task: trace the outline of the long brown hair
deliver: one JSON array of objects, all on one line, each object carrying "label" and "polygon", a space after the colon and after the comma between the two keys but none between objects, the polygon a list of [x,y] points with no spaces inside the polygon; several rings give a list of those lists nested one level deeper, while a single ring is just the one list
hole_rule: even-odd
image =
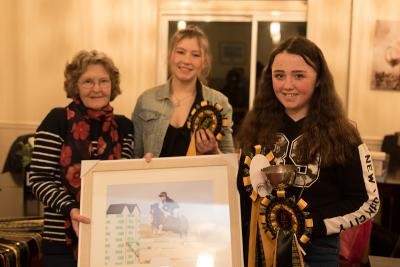
[{"label": "long brown hair", "polygon": [[317,84],[311,99],[308,114],[304,121],[302,132],[303,136],[298,147],[299,159],[305,163],[314,161],[319,154],[322,166],[328,166],[336,163],[343,164],[351,157],[355,146],[359,145],[362,141],[357,129],[347,118],[339,97],[336,92],[332,75],[328,67],[322,51],[311,41],[303,37],[297,36],[287,39],[278,45],[271,53],[268,64],[263,71],[257,94],[254,100],[252,109],[247,114],[236,137],[236,146],[247,152],[253,145],[260,144],[271,150],[276,140],[276,134],[284,127],[283,122],[285,114],[284,108],[275,95],[272,85],[272,65],[277,54],[284,52],[301,56],[317,73]]}]

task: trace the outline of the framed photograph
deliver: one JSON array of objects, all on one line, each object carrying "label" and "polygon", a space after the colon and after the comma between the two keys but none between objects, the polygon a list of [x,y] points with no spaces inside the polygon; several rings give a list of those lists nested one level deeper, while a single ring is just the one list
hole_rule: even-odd
[{"label": "framed photograph", "polygon": [[244,64],[245,62],[246,55],[245,54],[245,44],[240,42],[221,42],[219,46],[220,62],[224,64]]},{"label": "framed photograph", "polygon": [[388,90],[400,92],[400,20],[396,21],[384,20],[377,20],[376,22],[374,40],[373,55],[372,86],[373,89],[384,90]]},{"label": "framed photograph", "polygon": [[236,154],[187,157],[155,158],[149,163],[141,159],[105,161],[82,161],[81,214],[91,218],[91,224],[80,224],[78,267],[121,266],[182,267],[199,266],[210,267],[214,266],[235,267],[243,266],[239,200],[236,186],[237,164],[238,159]]}]

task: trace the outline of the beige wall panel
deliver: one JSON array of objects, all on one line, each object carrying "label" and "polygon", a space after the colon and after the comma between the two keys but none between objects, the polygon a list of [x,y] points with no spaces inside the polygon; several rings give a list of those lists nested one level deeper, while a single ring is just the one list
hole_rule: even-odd
[{"label": "beige wall panel", "polygon": [[400,21],[399,15],[400,5],[400,1],[394,0],[353,0],[354,4],[353,9],[353,19],[351,53],[351,64],[349,90],[349,114],[352,119],[356,121],[361,134],[366,138],[373,140],[381,140],[384,135],[390,134],[400,130],[400,110],[399,106],[400,100],[400,92],[390,91],[380,91],[371,89],[372,60],[373,54],[373,42],[376,19]]},{"label": "beige wall panel", "polygon": [[17,13],[18,5],[16,1],[10,0],[5,0],[0,2],[0,9],[3,13],[0,17],[0,31],[1,35],[0,50],[0,61],[1,65],[0,72],[0,117],[8,118],[18,110],[18,100],[15,93],[16,81],[16,71],[18,51],[17,33],[19,29],[18,22],[14,19]]},{"label": "beige wall panel", "polygon": [[324,54],[333,75],[337,91],[343,102],[345,109],[347,105],[348,79],[350,43],[351,13],[351,0],[308,0],[307,31],[307,37],[316,43],[320,47]]},{"label": "beige wall panel", "polygon": [[[91,30],[94,39],[93,43],[97,45],[100,50],[107,51],[115,60],[117,65],[120,69],[121,75],[121,81],[122,95],[116,98],[113,104],[117,113],[123,114],[130,118],[132,112],[137,98],[140,93],[146,89],[155,85],[157,50],[157,1],[153,0],[149,1],[113,1],[111,5],[109,0],[103,0],[101,1],[93,1],[96,10],[93,14],[93,25],[97,25]],[[100,17],[94,14],[102,14]]]},{"label": "beige wall panel", "polygon": [[[3,10],[8,10],[6,18],[2,18],[1,29],[10,34],[10,38],[1,46],[5,48],[4,57],[10,68],[1,70],[2,80],[1,99],[8,99],[1,108],[4,112],[0,113],[0,122],[20,122],[39,123],[52,107],[65,105],[70,101],[66,99],[63,89],[63,73],[66,62],[72,58],[75,53],[82,49],[97,49],[105,52],[111,56],[120,70],[123,95],[118,97],[114,103],[116,112],[129,116],[132,112],[137,93],[155,84],[156,59],[157,5],[157,0],[143,1],[137,0],[113,1],[109,0],[61,1],[43,0],[29,1],[17,0],[12,2],[2,3]],[[6,92],[4,88],[10,88],[10,92]]]},{"label": "beige wall panel", "polygon": [[138,94],[156,84],[158,11],[158,0],[71,0],[67,1],[55,0],[37,0],[33,1],[17,0],[0,1],[0,9],[2,13],[0,20],[0,31],[3,37],[0,47],[0,56],[2,64],[0,71],[0,125],[15,125],[0,128],[0,161],[2,165],[7,150],[11,143],[20,132],[18,125],[35,125],[34,130],[51,108],[58,106],[64,106],[71,101],[66,99],[63,84],[64,79],[63,75],[65,64],[81,49],[97,49],[105,52],[113,58],[121,73],[121,82],[122,94],[112,103],[116,112],[130,117]]}]

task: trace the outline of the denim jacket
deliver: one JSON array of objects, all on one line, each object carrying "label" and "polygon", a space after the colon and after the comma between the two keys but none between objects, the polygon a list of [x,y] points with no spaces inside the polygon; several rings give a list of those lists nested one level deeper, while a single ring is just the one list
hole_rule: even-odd
[{"label": "denim jacket", "polygon": [[[173,110],[173,107],[170,96],[170,80],[166,83],[147,90],[140,95],[138,99],[132,116],[132,120],[134,125],[135,141],[135,147],[134,149],[135,157],[143,157],[145,153],[151,152],[154,157],[159,157],[163,144],[166,132],[170,122]],[[202,89],[203,99],[208,101],[212,104],[218,103],[223,106],[222,116],[232,122],[232,106],[228,103],[228,98],[221,93],[202,84]],[[229,126],[223,126],[221,132],[224,138],[218,144],[220,150],[225,153],[234,153],[232,133],[232,124]]]}]

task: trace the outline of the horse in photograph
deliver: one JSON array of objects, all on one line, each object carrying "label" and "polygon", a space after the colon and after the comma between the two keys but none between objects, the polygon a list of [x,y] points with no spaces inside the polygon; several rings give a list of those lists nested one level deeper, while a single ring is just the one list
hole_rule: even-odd
[{"label": "horse in photograph", "polygon": [[153,233],[159,233],[163,231],[169,231],[174,233],[178,233],[182,237],[187,235],[189,226],[188,221],[186,217],[182,215],[175,217],[171,215],[165,213],[160,207],[159,203],[154,203],[150,205],[150,213],[152,217],[151,225],[152,227]]}]

